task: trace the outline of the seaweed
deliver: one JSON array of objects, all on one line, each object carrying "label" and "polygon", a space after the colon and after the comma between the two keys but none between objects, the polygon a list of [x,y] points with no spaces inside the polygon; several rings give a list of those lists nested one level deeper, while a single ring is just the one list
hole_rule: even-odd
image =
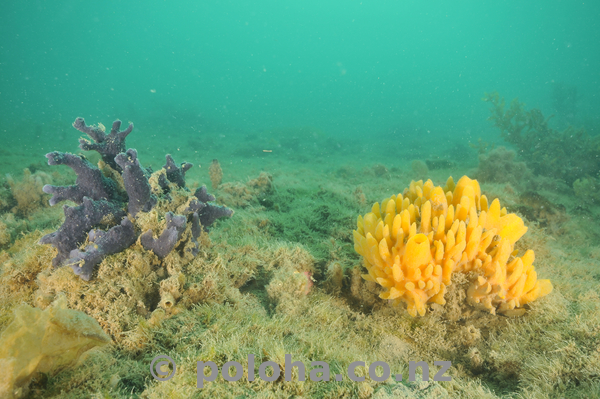
[{"label": "seaweed", "polygon": [[570,186],[578,179],[590,176],[596,177],[600,170],[600,136],[590,136],[584,127],[577,128],[570,126],[561,131],[551,128],[549,122],[553,115],[545,117],[541,111],[535,108],[526,111],[525,104],[514,98],[507,107],[504,99],[497,92],[485,93],[483,101],[489,102],[492,106],[490,110],[492,115],[488,118],[500,131],[503,139],[517,148],[519,154],[536,174],[554,177],[563,180]]}]

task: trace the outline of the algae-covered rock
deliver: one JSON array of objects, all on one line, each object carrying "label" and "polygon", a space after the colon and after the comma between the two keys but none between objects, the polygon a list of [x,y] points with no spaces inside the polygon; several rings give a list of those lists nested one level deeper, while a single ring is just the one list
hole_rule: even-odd
[{"label": "algae-covered rock", "polygon": [[515,187],[531,188],[534,181],[532,172],[528,168],[525,162],[516,160],[516,152],[501,146],[487,153],[479,155],[479,164],[478,169],[473,172],[476,179],[482,182],[501,183],[509,183]]},{"label": "algae-covered rock", "polygon": [[44,185],[52,182],[52,178],[46,173],[39,171],[32,174],[28,168],[23,169],[23,178],[19,181],[15,181],[10,174],[6,176],[8,185],[10,186],[11,195],[16,203],[16,207],[13,207],[12,212],[21,216],[28,216],[37,209],[48,205],[44,201],[46,196],[42,189]]},{"label": "algae-covered rock", "polygon": [[587,204],[600,203],[600,183],[597,179],[588,176],[576,180],[573,185],[573,189],[576,196],[582,200]]},{"label": "algae-covered rock", "polygon": [[300,247],[289,249],[281,247],[274,254],[273,267],[276,268],[272,279],[266,288],[266,291],[272,303],[276,305],[276,311],[281,313],[296,314],[300,312],[302,303],[306,301],[306,296],[310,293],[314,283],[312,275],[314,272],[314,258],[306,251]]}]

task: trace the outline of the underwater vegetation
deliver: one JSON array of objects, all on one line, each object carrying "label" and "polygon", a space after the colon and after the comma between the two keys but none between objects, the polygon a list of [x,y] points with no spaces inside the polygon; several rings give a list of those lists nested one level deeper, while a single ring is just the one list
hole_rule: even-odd
[{"label": "underwater vegetation", "polygon": [[16,180],[9,174],[6,175],[6,187],[0,187],[0,249],[11,243],[18,235],[27,230],[29,223],[29,218],[35,219],[34,214],[48,206],[46,196],[42,189],[43,185],[52,181],[52,177],[43,172],[38,171],[33,173],[26,167],[23,172],[23,178],[20,180]]},{"label": "underwater vegetation", "polygon": [[[265,158],[249,155],[236,165],[229,152],[204,146],[204,136],[198,136],[196,148],[207,154],[193,160],[205,164],[186,173],[184,189],[169,180],[169,192],[157,191],[156,171],[147,180],[157,201],[149,211],[141,210],[131,217],[123,167],[120,172],[101,160],[98,170],[115,183],[121,200],[115,201],[136,227],[137,240],[127,248],[101,258],[89,281],[74,277],[71,267],[52,267],[59,251],[53,246],[36,244],[43,236],[58,230],[66,219],[61,206],[50,206],[43,185],[67,186],[80,177],[69,168],[27,165],[31,173],[16,174],[0,186],[0,305],[1,342],[20,325],[22,311],[46,315],[63,306],[81,317],[88,315],[110,339],[96,341],[98,347],[39,372],[28,382],[12,384],[14,395],[45,398],[173,398],[256,397],[317,398],[491,398],[600,397],[600,322],[598,225],[594,210],[573,212],[579,202],[573,191],[589,192],[587,179],[572,189],[553,177],[535,175],[524,165],[517,152],[500,147],[480,154],[477,178],[481,191],[468,179],[461,195],[447,179],[449,175],[473,176],[473,150],[463,156],[444,146],[448,156],[424,156],[418,163],[411,157],[334,158],[321,169],[305,161],[316,157],[312,148],[295,147],[298,160],[274,158],[277,148]],[[431,207],[430,233],[421,233],[425,193],[439,185],[446,196],[447,210],[454,209],[454,222],[441,239],[445,257],[449,235],[453,235],[462,260],[474,232],[470,211],[460,221],[456,198],[480,199],[474,208],[484,236],[486,232],[482,214],[506,217],[508,232],[495,235],[487,249],[477,248],[478,255],[452,272],[449,286],[443,281],[444,261],[441,265],[444,305],[426,300],[424,316],[412,317],[404,295],[393,300],[380,298],[392,289],[362,277],[368,270],[352,245],[357,215],[373,212],[373,202],[391,196],[390,187],[410,187],[402,193],[402,204],[407,198],[410,227],[403,241],[404,254],[420,254],[407,248],[413,222],[415,236],[436,237],[435,205]],[[255,354],[258,361],[273,361],[283,370],[287,353],[308,366],[312,360],[328,362],[332,373],[343,372],[353,361],[362,360],[367,365],[356,370],[366,381],[298,381],[298,368],[292,368],[292,381],[227,381],[220,375],[201,390],[196,388],[196,361],[238,362],[248,370],[247,354]],[[214,181],[215,202],[236,210],[235,217],[212,224],[210,234],[201,230],[197,247],[186,233],[169,253],[143,247],[142,235],[152,229],[146,241],[161,242],[161,234],[194,196],[202,181]],[[526,304],[514,297],[521,281],[514,270],[532,260],[536,259],[526,273],[524,292],[533,271],[552,280],[553,293]],[[450,382],[406,382],[409,361],[451,361]],[[148,370],[152,358],[161,353],[170,355],[177,365],[177,374],[168,382],[153,381]],[[374,381],[365,372],[375,361],[387,361],[393,373],[403,373],[404,381]],[[501,235],[512,240],[526,228],[527,232],[515,242],[505,264],[483,270],[477,259],[498,258],[503,245]],[[148,146],[137,160],[164,165],[162,148]],[[52,331],[54,324],[28,323],[38,336]],[[425,290],[436,270],[419,267]],[[120,225],[116,220],[90,229],[105,232]],[[77,327],[60,336],[77,345]],[[77,252],[94,245],[87,230]],[[388,202],[379,209],[385,231]],[[436,263],[437,246],[430,243],[431,263]],[[479,277],[490,283],[490,294],[480,282]],[[0,358],[18,358],[6,351]],[[143,135],[163,132],[155,127]],[[188,214],[185,229],[192,230]],[[400,265],[405,278],[411,273]],[[414,280],[415,292],[423,285]]]},{"label": "underwater vegetation", "polygon": [[[512,100],[508,106],[497,92],[485,93],[483,100],[491,104],[491,114],[489,118],[500,131],[503,139],[515,146],[520,156],[532,170],[536,174],[557,178],[572,186],[579,180],[578,186],[582,187],[582,179],[597,181],[600,177],[600,136],[590,136],[584,128],[575,128],[570,126],[561,131],[551,128],[548,123],[552,116],[546,118],[539,109],[526,110],[525,105],[516,98]],[[599,184],[586,182],[585,185],[595,186]]]},{"label": "underwater vegetation", "polygon": [[354,235],[355,249],[362,257],[369,274],[363,275],[364,280],[376,282],[386,289],[380,295],[381,299],[394,300],[394,304],[406,303],[408,311],[412,316],[425,315],[427,303],[445,304],[446,287],[452,284],[452,274],[459,272],[475,272],[467,292],[467,299],[470,304],[494,314],[498,312],[510,316],[519,316],[526,313],[522,306],[551,292],[553,287],[549,280],[539,280],[533,266],[534,252],[530,250],[520,257],[516,257],[515,244],[527,230],[522,219],[500,207],[500,201],[496,199],[488,206],[487,196],[482,195],[478,182],[463,176],[456,185],[450,176],[445,187],[434,186],[431,180],[412,182],[404,192],[373,205],[371,212],[359,217]]},{"label": "underwater vegetation", "polygon": [[9,184],[12,195],[16,201],[16,206],[12,209],[13,213],[22,216],[29,216],[33,211],[41,206],[46,205],[42,187],[53,180],[50,176],[44,172],[38,171],[32,174],[30,170],[26,167],[22,180],[17,182],[9,175],[7,175],[7,183]]},{"label": "underwater vegetation", "polygon": [[[56,267],[68,265],[84,280],[90,280],[94,269],[106,256],[120,252],[132,245],[139,237],[142,247],[163,259],[177,246],[195,256],[199,250],[198,239],[202,229],[206,230],[218,218],[231,216],[234,211],[225,207],[211,204],[215,197],[207,193],[205,185],[192,195],[186,187],[185,174],[193,165],[187,162],[177,166],[170,155],[166,154],[166,164],[157,173],[140,165],[135,148],[125,151],[125,140],[134,128],[131,123],[125,131],[120,131],[121,121],[114,121],[110,134],[106,135],[104,126],[87,126],[83,118],[77,118],[72,126],[91,137],[94,142],[81,138],[80,149],[97,151],[102,157],[100,168],[95,168],[84,156],[58,152],[51,152],[46,155],[49,165],[67,165],[77,174],[76,184],[68,186],[44,185],[43,191],[51,195],[50,206],[67,199],[78,205],[76,207],[64,206],[65,221],[58,230],[41,238],[40,244],[51,244],[59,251],[52,264]],[[163,225],[162,232],[155,239],[151,225],[159,222]],[[89,244],[83,249],[78,248],[86,240],[86,235]],[[96,227],[108,228],[102,230]]]}]

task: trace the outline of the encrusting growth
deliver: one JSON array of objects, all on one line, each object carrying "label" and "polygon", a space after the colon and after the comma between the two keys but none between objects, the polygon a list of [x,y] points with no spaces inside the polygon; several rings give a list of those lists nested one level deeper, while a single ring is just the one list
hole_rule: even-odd
[{"label": "encrusting growth", "polygon": [[444,295],[454,272],[473,272],[476,277],[471,283],[467,291],[468,303],[494,314],[498,312],[510,316],[518,316],[524,313],[522,306],[553,291],[550,280],[538,280],[533,264],[535,252],[528,250],[519,258],[513,246],[528,231],[522,219],[500,207],[498,198],[489,204],[477,181],[464,176],[455,184],[450,176],[445,187],[434,186],[431,180],[412,182],[404,192],[374,204],[371,212],[359,217],[354,235],[355,250],[362,256],[368,272],[363,278],[377,283],[386,289],[379,295],[383,299],[394,300],[395,305],[405,301],[409,313],[413,316],[425,314],[427,303],[445,304]]}]

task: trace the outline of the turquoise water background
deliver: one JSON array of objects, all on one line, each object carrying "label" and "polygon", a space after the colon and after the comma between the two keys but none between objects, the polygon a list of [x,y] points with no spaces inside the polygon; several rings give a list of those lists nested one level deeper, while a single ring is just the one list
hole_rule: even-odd
[{"label": "turquoise water background", "polygon": [[[488,133],[498,136],[487,121],[489,107],[481,101],[484,92],[496,90],[508,99],[516,97],[548,114],[553,113],[551,96],[554,82],[577,88],[577,113],[572,122],[598,124],[600,80],[600,3],[585,1],[314,1],[117,1],[96,2],[66,1],[7,1],[1,7],[0,109],[4,139],[19,134],[19,140],[52,134],[59,141],[57,126],[70,124],[79,115],[91,123],[108,123],[117,118],[140,125],[168,123],[175,138],[191,125],[193,132],[238,132],[244,134],[276,128],[310,126],[339,138],[377,138],[384,146],[396,133],[452,137],[473,141]],[[38,129],[25,127],[35,123]]]}]

